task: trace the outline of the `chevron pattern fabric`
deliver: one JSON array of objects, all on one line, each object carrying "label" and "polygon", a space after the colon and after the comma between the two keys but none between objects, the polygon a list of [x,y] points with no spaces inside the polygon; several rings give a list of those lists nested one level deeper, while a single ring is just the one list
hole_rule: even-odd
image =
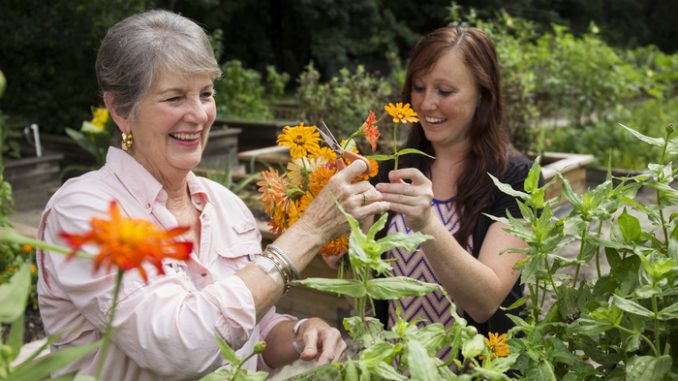
[{"label": "chevron pattern fabric", "polygon": [[[418,325],[423,326],[436,322],[443,324],[448,329],[455,323],[450,313],[450,303],[439,290],[421,297],[412,297],[404,298],[399,301],[390,301],[388,323],[389,328],[393,326],[396,320],[396,304],[401,303],[404,318],[408,321],[419,319]],[[393,275],[410,277],[424,282],[439,283],[421,249],[417,248],[414,252],[408,252],[400,248],[396,248],[388,253],[388,258],[396,260],[393,265]],[[454,198],[445,201],[433,200],[432,205],[433,215],[438,217],[453,235],[459,227],[459,221],[454,206]],[[395,216],[391,221],[388,228],[388,234],[399,232],[409,233],[410,231],[405,222],[404,216],[400,214]],[[446,359],[450,349],[446,347],[438,354],[439,358]],[[467,249],[471,251],[470,243],[473,238],[469,238]]]}]

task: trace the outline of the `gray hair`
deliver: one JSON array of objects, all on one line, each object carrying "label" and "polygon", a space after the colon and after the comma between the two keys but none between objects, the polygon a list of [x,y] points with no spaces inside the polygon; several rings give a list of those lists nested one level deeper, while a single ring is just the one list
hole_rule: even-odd
[{"label": "gray hair", "polygon": [[182,16],[163,10],[153,10],[128,17],[111,27],[102,41],[96,60],[96,73],[100,91],[112,93],[114,110],[125,116],[133,115],[137,104],[149,91],[160,71],[168,69],[183,74],[208,74],[213,80],[219,77],[221,73],[208,38],[204,30],[194,22]]}]

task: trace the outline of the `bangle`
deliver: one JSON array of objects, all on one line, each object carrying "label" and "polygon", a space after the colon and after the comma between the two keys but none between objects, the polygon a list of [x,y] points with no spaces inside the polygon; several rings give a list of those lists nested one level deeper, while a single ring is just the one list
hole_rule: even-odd
[{"label": "bangle", "polygon": [[275,267],[278,271],[283,280],[283,284],[284,288],[283,293],[287,293],[291,286],[292,276],[284,261],[267,249],[260,256],[269,260],[273,263]]},{"label": "bangle", "polygon": [[256,266],[263,270],[268,276],[274,280],[276,284],[284,284],[283,278],[274,261],[271,260],[271,259],[261,255],[256,255],[256,256],[253,262]]},{"label": "bangle", "polygon": [[296,339],[297,335],[298,336],[301,325],[308,320],[307,318],[303,318],[303,319],[298,320],[293,327],[292,332],[294,336],[293,338],[292,345],[296,352],[300,355],[303,351],[303,349],[301,345]]},{"label": "bangle", "polygon": [[293,327],[292,333],[293,331],[294,336],[297,336],[299,333],[300,328],[302,324],[308,320],[307,318],[303,318],[303,319],[298,320]]},{"label": "bangle", "polygon": [[273,244],[269,244],[265,249],[270,251],[274,254],[280,257],[287,265],[291,273],[293,281],[300,279],[299,273],[293,263],[283,250]]}]

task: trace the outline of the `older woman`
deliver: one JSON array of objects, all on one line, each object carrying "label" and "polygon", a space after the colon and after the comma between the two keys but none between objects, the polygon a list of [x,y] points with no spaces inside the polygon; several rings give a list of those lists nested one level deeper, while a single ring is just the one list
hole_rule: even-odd
[{"label": "older woman", "polygon": [[[92,217],[104,214],[111,200],[116,200],[125,216],[146,219],[161,227],[190,226],[184,238],[194,243],[194,250],[188,262],[164,262],[165,276],[151,276],[147,283],[134,271],[124,277],[115,319],[113,344],[105,359],[103,373],[108,380],[193,379],[224,365],[214,335],[218,335],[243,354],[249,354],[257,341],[266,340],[268,346],[260,358],[253,358],[244,365],[249,368],[278,367],[300,358],[324,363],[338,360],[346,346],[338,331],[316,317],[302,322],[291,316],[277,314],[273,305],[285,291],[290,275],[305,268],[325,242],[348,230],[344,218],[335,206],[335,199],[358,219],[386,210],[386,204],[378,201],[381,196],[368,182],[351,182],[366,170],[365,162],[356,162],[334,176],[296,224],[263,251],[254,218],[242,201],[228,190],[191,172],[199,163],[215,114],[213,81],[221,74],[205,32],[191,20],[166,11],[152,11],[129,17],[112,27],[102,42],[95,68],[105,104],[122,134],[122,149],[110,148],[104,168],[68,181],[49,201],[40,223],[40,236],[47,242],[60,244],[59,232],[79,233],[87,230]],[[40,278],[38,288],[42,316],[48,334],[61,333],[53,350],[100,340],[110,308],[115,273],[103,271],[93,273],[90,261],[78,258],[66,263],[63,256],[42,251],[38,256]],[[62,371],[93,375],[101,354],[97,351]],[[375,202],[363,205],[363,194]]]}]

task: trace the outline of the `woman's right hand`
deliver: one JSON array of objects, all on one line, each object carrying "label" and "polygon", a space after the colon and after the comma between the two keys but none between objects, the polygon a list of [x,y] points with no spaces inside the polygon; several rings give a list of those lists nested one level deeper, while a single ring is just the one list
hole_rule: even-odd
[{"label": "woman's right hand", "polygon": [[338,202],[345,211],[360,221],[369,216],[385,212],[388,207],[388,203],[382,201],[382,194],[378,191],[367,181],[352,183],[355,178],[363,174],[367,169],[365,162],[358,160],[352,163],[332,177],[327,184],[306,209],[297,224],[302,224],[310,234],[318,234],[325,243],[349,231],[348,223],[345,217],[336,206]]}]

